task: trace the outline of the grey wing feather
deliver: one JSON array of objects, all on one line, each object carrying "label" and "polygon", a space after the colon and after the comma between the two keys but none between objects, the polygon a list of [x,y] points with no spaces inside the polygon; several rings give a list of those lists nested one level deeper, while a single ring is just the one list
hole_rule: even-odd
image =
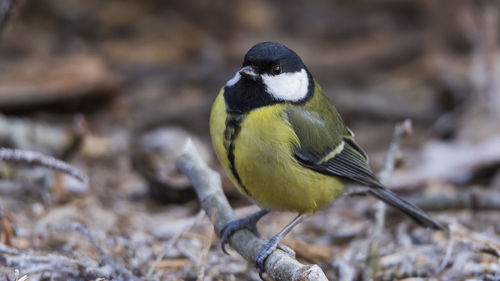
[{"label": "grey wing feather", "polygon": [[353,139],[353,134],[347,130],[337,112],[329,109],[318,112],[311,109],[307,110],[302,107],[290,106],[287,111],[286,118],[299,139],[301,145],[294,150],[295,157],[303,166],[324,174],[331,175],[369,187],[368,192],[378,198],[408,215],[420,224],[438,229],[445,229],[442,225],[430,217],[423,211],[384,187],[378,180],[369,167],[366,154]]},{"label": "grey wing feather", "polygon": [[321,173],[333,175],[364,185],[371,186],[375,185],[377,186],[381,186],[373,173],[370,169],[367,163],[366,157],[364,156],[364,152],[357,149],[360,146],[352,146],[351,142],[354,142],[349,139],[349,141],[345,141],[342,151],[326,161],[320,162],[319,163],[307,157],[308,155],[299,151],[296,152],[297,159],[304,165]]},{"label": "grey wing feather", "polygon": [[334,175],[369,187],[369,193],[393,207],[398,209],[413,219],[419,224],[425,226],[443,230],[445,227],[437,221],[433,219],[422,210],[384,187],[378,180],[369,167],[363,152],[357,145],[353,147],[352,143],[356,143],[352,139],[348,139],[345,143],[342,151],[326,161],[315,163],[301,159],[301,155],[296,155],[297,159],[305,166],[324,174]]}]

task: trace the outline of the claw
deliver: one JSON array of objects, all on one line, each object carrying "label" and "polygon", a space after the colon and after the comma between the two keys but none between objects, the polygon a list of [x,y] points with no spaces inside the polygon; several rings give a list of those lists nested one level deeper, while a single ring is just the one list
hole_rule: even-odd
[{"label": "claw", "polygon": [[256,261],[256,265],[259,270],[259,275],[262,279],[262,273],[265,272],[265,264],[268,257],[276,248],[280,248],[291,256],[295,257],[295,252],[288,247],[280,243],[283,238],[288,234],[294,226],[298,224],[310,215],[306,215],[300,214],[286,226],[277,234],[270,239],[262,248],[259,252],[255,260]]},{"label": "claw", "polygon": [[263,216],[270,212],[267,210],[260,210],[260,211],[249,216],[245,218],[232,221],[225,225],[221,231],[220,235],[221,239],[221,247],[224,253],[228,254],[225,246],[229,243],[230,237],[237,231],[241,229],[247,229],[255,234],[260,237],[256,225],[257,221]]},{"label": "claw", "polygon": [[259,276],[261,280],[266,281],[266,280],[263,275],[265,272],[265,263],[269,255],[277,248],[281,249],[282,250],[291,256],[295,258],[295,251],[285,245],[281,243],[278,243],[277,239],[271,239],[261,250],[257,256],[256,261],[257,268],[259,269]]},{"label": "claw", "polygon": [[265,263],[267,259],[272,252],[278,248],[282,250],[288,254],[289,255],[295,258],[295,253],[292,249],[285,245],[281,243],[278,242],[280,241],[279,237],[274,236],[276,237],[271,238],[263,247],[260,251],[256,258],[256,265],[259,270],[259,275],[260,277],[263,272],[265,272]]},{"label": "claw", "polygon": [[[224,253],[228,255],[230,255],[229,254],[226,249],[226,243],[227,245],[229,243],[229,239],[234,233],[235,232],[241,229],[247,229],[253,232],[253,227],[246,224],[245,223],[244,219],[239,219],[241,220],[236,220],[232,221],[225,225],[221,231],[221,248]],[[256,232],[256,227],[255,230]]]},{"label": "claw", "polygon": [[233,233],[228,234],[226,231],[230,223],[229,223],[222,229],[221,234],[221,248],[223,252],[227,255],[229,255],[229,254],[226,249],[225,246],[229,241],[228,242],[228,237]]},{"label": "claw", "polygon": [[246,228],[249,229],[246,226],[241,224],[241,220],[235,220],[230,222],[226,225],[224,227],[221,231],[221,248],[224,253],[228,255],[230,255],[229,254],[226,249],[226,245],[227,243],[228,245],[230,236],[236,231],[240,229]]},{"label": "claw", "polygon": [[265,263],[268,257],[278,246],[280,240],[278,236],[274,236],[264,245],[258,254],[256,258],[256,265],[260,272],[265,272]]}]

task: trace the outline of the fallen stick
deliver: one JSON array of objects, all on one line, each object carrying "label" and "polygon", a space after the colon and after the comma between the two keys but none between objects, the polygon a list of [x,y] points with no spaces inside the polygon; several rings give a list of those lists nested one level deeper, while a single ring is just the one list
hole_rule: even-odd
[{"label": "fallen stick", "polygon": [[[222,190],[220,176],[214,171],[210,169],[207,165],[200,157],[196,148],[190,140],[188,140],[183,152],[177,159],[177,166],[183,173],[187,175],[193,185],[202,206],[208,216],[211,216],[215,210],[217,211],[214,223],[214,228],[218,236],[225,225],[236,218]],[[283,251],[278,249],[268,256],[265,266],[265,270],[273,280],[280,281],[280,280],[303,281],[311,280],[322,281],[328,280],[319,266],[315,265],[303,265]],[[229,244],[246,260],[252,264],[255,264],[255,258],[261,249],[267,242],[246,229],[242,229],[235,232],[229,240]]]},{"label": "fallen stick", "polygon": [[88,180],[87,176],[74,167],[67,163],[61,160],[55,158],[38,152],[23,150],[16,149],[0,148],[0,161],[10,162],[17,163],[25,164],[35,166],[40,166],[52,169],[69,175],[75,178],[85,184],[87,184]]}]

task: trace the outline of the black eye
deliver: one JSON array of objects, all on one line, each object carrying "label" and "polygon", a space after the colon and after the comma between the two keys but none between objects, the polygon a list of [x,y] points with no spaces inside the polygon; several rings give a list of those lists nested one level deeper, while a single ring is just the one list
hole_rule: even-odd
[{"label": "black eye", "polygon": [[281,65],[276,65],[272,67],[271,71],[273,75],[277,75],[281,73],[282,71]]}]

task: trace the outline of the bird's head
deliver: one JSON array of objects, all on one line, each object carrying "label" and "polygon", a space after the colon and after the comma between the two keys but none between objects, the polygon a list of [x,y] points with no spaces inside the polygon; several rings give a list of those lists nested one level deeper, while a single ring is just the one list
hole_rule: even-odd
[{"label": "bird's head", "polygon": [[311,96],[314,89],[314,82],[312,77],[300,58],[296,53],[280,43],[270,42],[264,42],[255,45],[246,54],[241,68],[237,72],[233,78],[226,83],[224,96],[229,110],[243,113],[259,107],[285,102],[298,103],[305,101]]}]

